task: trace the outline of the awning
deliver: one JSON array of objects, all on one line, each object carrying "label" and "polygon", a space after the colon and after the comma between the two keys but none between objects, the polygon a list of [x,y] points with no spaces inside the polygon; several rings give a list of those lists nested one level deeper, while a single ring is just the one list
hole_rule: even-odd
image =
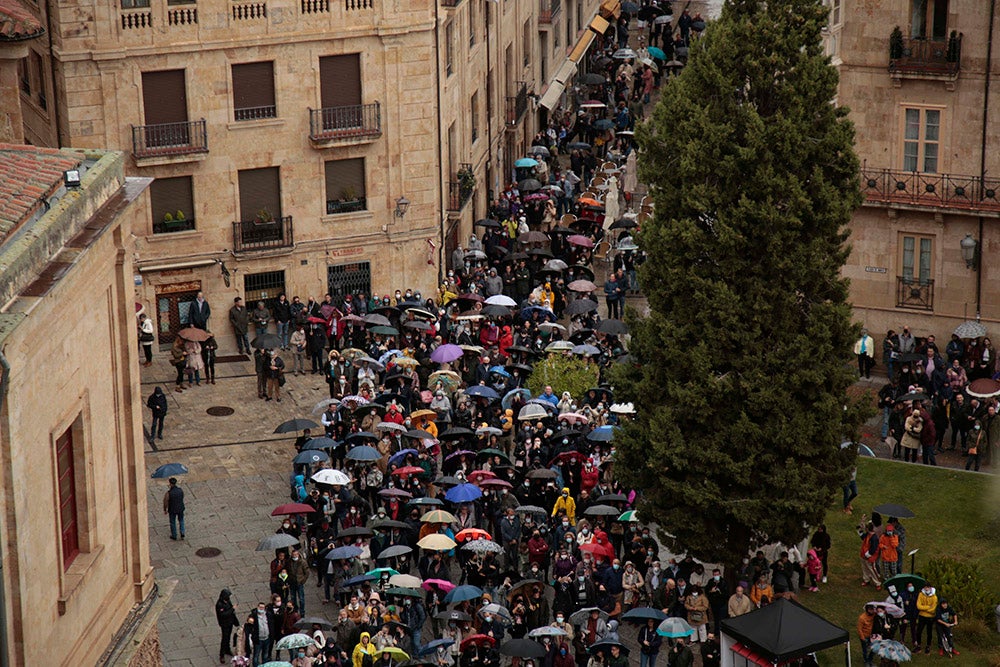
[{"label": "awning", "polygon": [[577,64],[571,60],[566,60],[554,76],[545,92],[539,100],[539,104],[550,110],[554,109],[558,104],[561,96],[568,82],[577,70]]}]

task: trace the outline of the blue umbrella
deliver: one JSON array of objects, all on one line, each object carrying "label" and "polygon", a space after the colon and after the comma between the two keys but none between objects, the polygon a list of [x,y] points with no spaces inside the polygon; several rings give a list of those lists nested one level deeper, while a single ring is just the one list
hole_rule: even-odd
[{"label": "blue umbrella", "polygon": [[332,449],[341,446],[339,442],[328,437],[322,436],[312,438],[303,444],[303,450],[309,450]]},{"label": "blue umbrella", "polygon": [[478,587],[471,585],[460,585],[448,592],[443,599],[444,603],[449,604],[456,603],[476,599],[482,596],[484,591]]},{"label": "blue umbrella", "polygon": [[417,654],[419,656],[424,656],[435,652],[439,648],[444,648],[454,644],[454,639],[436,639],[424,645]]},{"label": "blue umbrella", "polygon": [[361,555],[364,551],[360,548],[352,545],[348,545],[333,549],[327,554],[326,559],[331,560],[344,560],[354,558]]},{"label": "blue umbrella", "polygon": [[592,442],[608,442],[613,441],[615,429],[613,426],[602,426],[595,429],[585,437]]},{"label": "blue umbrella", "polygon": [[525,388],[520,388],[509,391],[501,400],[501,404],[504,409],[510,409],[513,402],[514,397],[519,395],[522,397],[522,401],[526,402],[531,399],[531,391]]},{"label": "blue umbrella", "polygon": [[498,374],[504,377],[509,378],[511,377],[504,367],[500,366],[493,366],[489,368],[489,372],[492,373]]},{"label": "blue umbrella", "polygon": [[188,468],[182,464],[178,463],[168,463],[159,467],[152,473],[151,478],[167,478],[176,475],[188,473]]},{"label": "blue umbrella", "polygon": [[440,499],[427,497],[423,497],[421,498],[416,498],[408,501],[406,505],[415,506],[442,506],[445,504]]},{"label": "blue umbrella", "polygon": [[647,47],[647,53],[652,57],[661,60],[666,60],[666,56],[664,52],[660,48],[654,47]]},{"label": "blue umbrella", "polygon": [[343,587],[348,588],[360,585],[366,582],[375,581],[377,577],[365,574],[364,575],[360,575],[347,580],[342,584]]},{"label": "blue umbrella", "polygon": [[407,455],[412,455],[416,456],[418,453],[416,449],[404,449],[391,456],[388,460],[389,464],[396,465],[403,461]]},{"label": "blue umbrella", "polygon": [[324,462],[329,460],[329,456],[321,450],[305,449],[293,458],[293,463],[303,465]]},{"label": "blue umbrella", "polygon": [[382,455],[373,447],[365,445],[361,445],[353,448],[346,454],[345,459],[349,461],[368,462],[375,461],[381,458]]},{"label": "blue umbrella", "polygon": [[455,503],[471,502],[481,497],[483,492],[474,484],[466,483],[460,484],[448,490],[445,495],[446,500]]},{"label": "blue umbrella", "polygon": [[403,356],[403,352],[398,349],[392,349],[380,356],[378,360],[381,365],[385,366],[393,359],[398,356]]},{"label": "blue umbrella", "polygon": [[534,312],[538,312],[542,316],[554,314],[550,310],[543,308],[539,306],[528,306],[520,311],[520,316],[522,319],[529,320]]},{"label": "blue umbrella", "polygon": [[469,396],[486,398],[490,400],[498,400],[500,397],[496,391],[489,387],[480,385],[476,385],[466,390],[466,395]]},{"label": "blue umbrella", "polygon": [[537,161],[531,158],[524,157],[515,161],[514,166],[518,168],[528,168],[535,167],[538,165]]},{"label": "blue umbrella", "polygon": [[661,622],[657,629],[657,634],[661,636],[671,638],[686,637],[692,635],[694,630],[684,619],[676,617],[670,617]]},{"label": "blue umbrella", "polygon": [[667,615],[659,609],[648,607],[637,607],[628,611],[621,616],[621,620],[632,621],[636,621],[644,623],[648,620],[652,619],[658,623],[666,619]]}]

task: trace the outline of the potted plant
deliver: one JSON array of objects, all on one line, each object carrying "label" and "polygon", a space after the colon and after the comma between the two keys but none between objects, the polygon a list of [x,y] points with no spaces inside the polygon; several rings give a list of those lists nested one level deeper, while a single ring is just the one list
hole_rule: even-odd
[{"label": "potted plant", "polygon": [[476,183],[476,178],[471,169],[462,169],[457,172],[459,186],[460,196],[463,201],[467,199],[473,193]]},{"label": "potted plant", "polygon": [[902,32],[899,26],[897,24],[891,32],[889,44],[889,56],[891,62],[902,58],[904,50],[904,40]]},{"label": "potted plant", "polygon": [[274,222],[274,217],[266,207],[259,210],[256,214],[254,221],[257,224],[266,224]]}]

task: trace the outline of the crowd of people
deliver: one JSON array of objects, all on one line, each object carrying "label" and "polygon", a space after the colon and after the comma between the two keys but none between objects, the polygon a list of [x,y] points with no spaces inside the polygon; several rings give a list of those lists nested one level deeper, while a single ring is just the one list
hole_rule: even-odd
[{"label": "crowd of people", "polygon": [[[936,455],[944,451],[960,451],[965,458],[965,469],[980,470],[981,464],[990,465],[992,452],[1000,443],[1000,421],[997,417],[999,385],[993,382],[1000,373],[990,339],[985,335],[964,339],[955,333],[942,350],[933,335],[918,339],[905,326],[900,334],[890,329],[882,341],[882,356],[888,375],[888,382],[879,390],[878,398],[883,417],[881,436],[892,449],[892,457],[915,463],[919,457],[923,464],[937,465]],[[861,375],[868,378],[875,361],[874,341],[866,330],[855,345]]]}]

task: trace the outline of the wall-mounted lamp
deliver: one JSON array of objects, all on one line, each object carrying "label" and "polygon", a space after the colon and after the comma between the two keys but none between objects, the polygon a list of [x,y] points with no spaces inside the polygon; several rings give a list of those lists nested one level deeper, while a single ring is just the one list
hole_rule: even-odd
[{"label": "wall-mounted lamp", "polygon": [[396,205],[394,213],[395,217],[399,218],[403,218],[407,211],[410,202],[404,195],[396,200]]},{"label": "wall-mounted lamp", "polygon": [[967,234],[960,242],[962,256],[965,261],[967,268],[971,269],[976,266],[978,258],[978,241],[972,237],[971,234]]}]

